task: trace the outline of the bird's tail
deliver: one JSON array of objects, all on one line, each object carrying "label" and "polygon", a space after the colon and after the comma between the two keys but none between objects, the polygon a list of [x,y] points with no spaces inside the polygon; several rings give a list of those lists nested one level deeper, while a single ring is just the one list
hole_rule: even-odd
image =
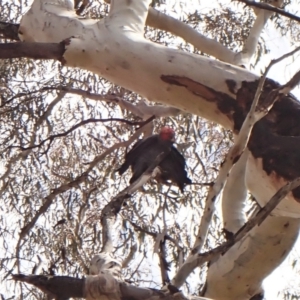
[{"label": "bird's tail", "polygon": [[182,193],[184,192],[184,188],[186,184],[191,184],[192,182],[190,178],[186,177],[185,177],[183,181],[183,182],[178,183],[178,186]]},{"label": "bird's tail", "polygon": [[191,184],[192,182],[190,178],[186,177],[185,180],[185,182],[183,183],[187,184]]}]

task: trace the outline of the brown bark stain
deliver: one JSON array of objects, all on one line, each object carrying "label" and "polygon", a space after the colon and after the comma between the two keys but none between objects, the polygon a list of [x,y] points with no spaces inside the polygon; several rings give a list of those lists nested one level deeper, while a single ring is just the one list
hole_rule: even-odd
[{"label": "brown bark stain", "polygon": [[185,87],[189,91],[195,95],[200,97],[208,101],[208,102],[212,102],[216,103],[217,107],[221,113],[225,115],[232,121],[237,118],[243,118],[244,120],[244,115],[237,103],[236,99],[225,93],[219,92],[198,82],[186,77],[171,75],[162,75],[161,80],[171,85],[175,85]]},{"label": "brown bark stain", "polygon": [[124,60],[125,61],[122,61],[120,65],[121,67],[122,68],[126,70],[130,70],[130,63]]},{"label": "brown bark stain", "polygon": [[[273,185],[279,188],[284,183],[292,180],[300,176],[300,104],[292,94],[284,95],[275,103],[270,111],[265,117],[255,124],[248,145],[248,147],[255,159],[262,158],[262,168],[268,175]],[[225,93],[219,92],[211,88],[189,78],[185,77],[169,75],[162,75],[161,80],[171,85],[175,85],[184,87],[195,95],[207,100],[209,102],[215,102],[220,112],[228,117],[234,123],[234,132],[238,133],[251,106],[258,85],[258,81],[249,82],[243,81],[239,87],[234,80],[226,80],[228,91],[237,96],[234,98]],[[261,106],[271,91],[280,87],[278,83],[268,78],[265,83],[263,91],[260,98],[259,104]],[[295,201],[300,202],[300,186],[292,191]]]},{"label": "brown bark stain", "polygon": [[224,81],[226,82],[228,88],[231,93],[236,94],[237,90],[236,89],[237,85],[235,81],[233,80],[228,80]]},{"label": "brown bark stain", "polygon": [[[270,176],[275,185],[282,186],[283,182],[290,181],[300,176],[300,103],[290,94],[278,100],[268,114],[254,126],[248,146],[252,154],[256,158],[262,158],[262,166],[264,171]],[[268,80],[262,96],[263,100],[271,90],[279,87],[278,83]],[[255,83],[247,83],[247,102],[254,97],[256,87]],[[300,202],[300,186],[292,191],[293,196],[297,202]]]}]

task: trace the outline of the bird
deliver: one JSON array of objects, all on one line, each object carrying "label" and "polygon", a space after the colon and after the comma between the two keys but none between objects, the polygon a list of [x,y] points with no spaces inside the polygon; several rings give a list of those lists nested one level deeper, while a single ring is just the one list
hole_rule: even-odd
[{"label": "bird", "polygon": [[175,133],[173,129],[169,127],[162,127],[159,134],[153,135],[144,139],[139,140],[125,156],[125,161],[117,171],[118,171],[120,175],[124,174],[131,165],[132,173],[130,184],[134,183],[155,161],[160,154],[165,153],[158,165],[158,172],[156,172],[155,179],[161,183],[166,184],[170,181],[178,186],[182,193],[186,184],[191,184],[191,180],[187,176],[185,159],[183,156],[173,145],[175,141]]}]

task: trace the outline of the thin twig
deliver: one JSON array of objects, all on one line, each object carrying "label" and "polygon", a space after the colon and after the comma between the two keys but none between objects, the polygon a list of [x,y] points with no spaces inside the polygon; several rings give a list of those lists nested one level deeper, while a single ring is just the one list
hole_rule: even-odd
[{"label": "thin twig", "polygon": [[[73,131],[80,127],[89,123],[108,122],[116,121],[125,123],[129,125],[134,126],[138,125],[143,126],[145,125],[145,121],[135,122],[130,121],[123,119],[118,118],[100,119],[91,118],[91,119],[84,120],[73,126],[68,130],[62,133],[56,134],[49,137],[42,141],[38,144],[27,147],[25,147],[18,145],[13,145],[9,147],[12,148],[18,148],[24,151],[40,147],[46,143],[48,141],[50,141],[50,145],[53,141],[53,140],[57,138],[66,136]],[[147,123],[149,122],[147,119]]]},{"label": "thin twig", "polygon": [[281,9],[267,3],[251,1],[252,0],[233,0],[239,2],[244,3],[249,6],[251,6],[266,10],[274,12],[289,18],[298,22],[300,22],[300,17],[296,16],[293,14],[288,12],[283,9]]}]

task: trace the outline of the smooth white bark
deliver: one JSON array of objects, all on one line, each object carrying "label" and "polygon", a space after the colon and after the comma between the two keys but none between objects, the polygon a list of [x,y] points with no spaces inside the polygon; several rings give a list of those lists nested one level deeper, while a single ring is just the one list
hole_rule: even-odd
[{"label": "smooth white bark", "polygon": [[[57,5],[49,4],[42,0],[36,0],[30,10],[22,19],[20,28],[23,40],[31,40],[47,42],[57,42],[77,34],[75,38],[71,38],[65,54],[66,65],[83,68],[99,74],[115,83],[142,95],[151,101],[158,101],[178,108],[216,122],[232,130],[232,122],[224,114],[220,113],[216,104],[209,100],[209,93],[200,89],[198,94],[189,89],[189,85],[203,86],[218,92],[226,94],[233,98],[236,96],[229,91],[226,80],[234,80],[237,90],[243,81],[253,81],[259,78],[244,69],[181,51],[167,48],[144,39],[141,33],[133,30],[142,26],[130,26],[131,11],[124,10],[124,24],[129,23],[128,27],[122,24],[122,10],[118,9],[117,13],[112,13],[110,18],[97,22],[93,22],[77,20],[72,12]],[[266,190],[261,198],[255,187],[257,176],[247,177],[247,185],[251,193],[255,194],[261,205],[265,204],[279,187],[274,185],[272,190]],[[278,206],[279,214],[282,206],[285,215],[300,216],[300,207],[291,196]],[[161,78],[165,76],[176,76],[187,82],[187,86],[166,83]],[[142,5],[138,0],[137,12],[142,16],[146,17],[146,5]],[[255,160],[255,165],[250,160],[249,173],[256,168],[258,172],[263,172]],[[269,179],[262,175],[258,184],[263,185],[265,181],[272,185]],[[133,21],[141,24],[143,19],[139,18]],[[131,6],[135,5],[136,1],[131,1]]]},{"label": "smooth white bark", "polygon": [[[225,81],[239,79],[236,88],[238,88],[242,80],[253,81],[259,77],[241,68],[226,64],[193,54],[171,49],[146,40],[140,32],[133,31],[140,26],[122,26],[121,23],[131,17],[125,10],[122,22],[121,16],[115,16],[92,24],[88,21],[75,20],[68,10],[57,12],[57,5],[43,4],[43,0],[37,0],[34,4],[32,9],[23,17],[20,28],[23,40],[28,41],[57,42],[69,38],[71,39],[64,56],[67,66],[77,67],[89,70],[100,75],[117,84],[142,95],[149,100],[160,102],[176,107],[188,112],[200,115],[210,120],[217,122],[227,128],[232,128],[231,121],[225,116],[219,113],[216,104],[210,102],[200,94],[196,95],[185,87],[167,83],[162,80],[162,75],[178,76],[182,78],[187,78],[189,82],[199,83],[212,89],[232,96]],[[140,23],[140,19],[134,21]],[[39,11],[42,6],[43,11]],[[117,22],[118,26],[113,22]]]},{"label": "smooth white bark", "polygon": [[238,65],[240,55],[224,46],[216,40],[207,37],[196,30],[189,25],[178,20],[170,16],[164,14],[150,7],[147,21],[147,25],[156,28],[167,31],[173,34],[182,38],[187,42],[191,44],[198,49],[222,61]]},{"label": "smooth white bark", "polygon": [[247,188],[245,182],[245,176],[246,164],[248,157],[248,151],[245,151],[242,156],[239,160],[233,167],[230,173],[223,190],[222,197],[222,213],[224,228],[230,232],[234,233],[243,226],[247,219],[245,212],[245,203],[247,196]]},{"label": "smooth white bark", "polygon": [[[248,188],[256,199],[259,199],[259,203],[267,203],[270,198],[269,195],[271,194],[275,194],[277,190],[287,183],[287,181],[281,178],[278,178],[274,172],[269,175],[262,169],[262,159],[255,159],[250,153],[249,157],[246,170],[246,180]],[[285,200],[280,203],[275,209],[272,213],[272,215],[277,216],[287,216],[297,218],[299,218],[299,204],[293,197],[292,193],[289,193]]]},{"label": "smooth white bark", "polygon": [[284,260],[292,247],[298,235],[300,220],[282,217],[273,217],[269,216],[259,227],[254,228],[246,238],[238,243],[209,267],[207,280],[208,284],[205,296],[215,299],[222,300],[249,300],[250,297],[260,292],[262,280],[274,270],[274,261],[278,264]]},{"label": "smooth white bark", "polygon": [[[266,24],[269,19],[274,13],[270,11],[264,10],[258,10],[257,16],[254,24],[250,31],[249,35],[242,50],[239,54],[240,54],[238,58],[236,60],[238,65],[245,65],[247,66],[250,62],[251,58],[254,56],[258,43],[259,38]],[[283,3],[283,0],[274,0],[271,4],[277,7],[281,7]]]}]

